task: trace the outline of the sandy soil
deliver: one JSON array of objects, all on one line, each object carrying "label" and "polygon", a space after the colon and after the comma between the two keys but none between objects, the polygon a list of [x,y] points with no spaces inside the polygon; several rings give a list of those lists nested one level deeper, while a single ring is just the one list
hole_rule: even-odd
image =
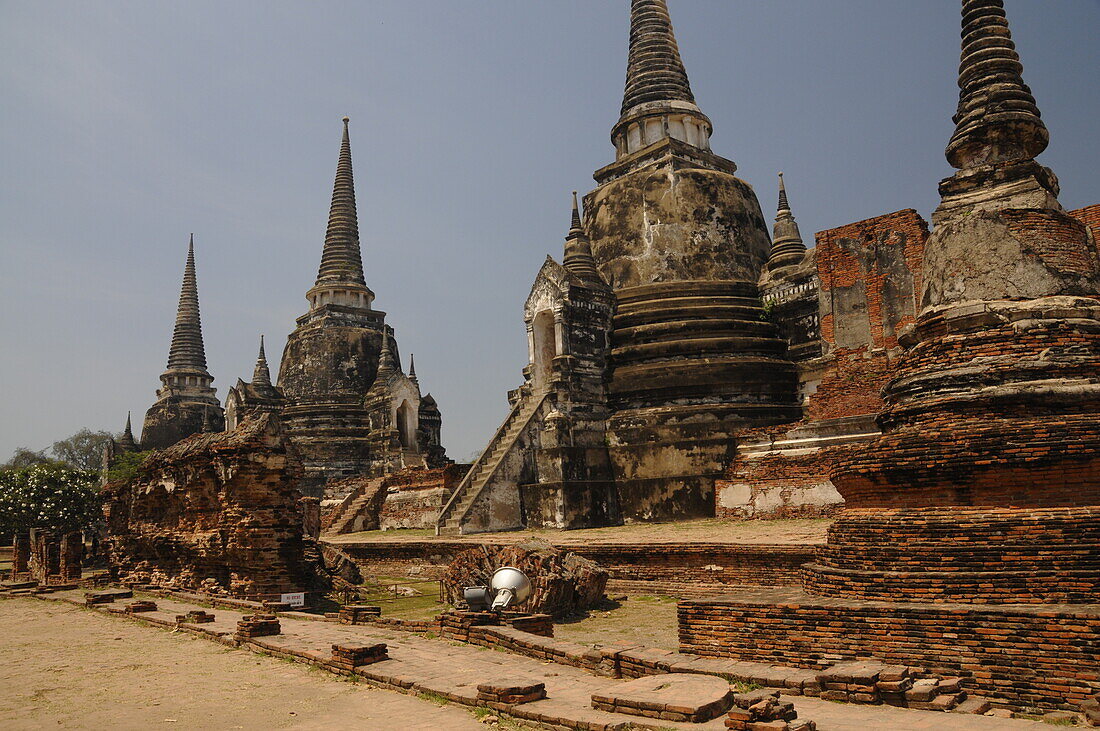
[{"label": "sandy soil", "polygon": [[[559,545],[586,543],[732,543],[798,545],[825,543],[827,530],[832,521],[828,519],[798,519],[743,521],[724,521],[713,519],[706,519],[671,523],[642,523],[613,527],[564,531],[558,530],[532,530],[445,537],[439,540],[456,541],[510,543],[540,537]],[[325,540],[335,543],[350,542],[397,542],[435,540],[432,530],[422,529],[361,532],[336,536],[325,536]]]},{"label": "sandy soil", "polygon": [[263,729],[286,728],[331,729],[487,729],[465,709],[453,706],[440,707],[434,703],[348,681],[318,669],[223,646],[191,635],[144,627],[124,619],[98,615],[75,607],[28,599],[0,600],[0,726],[6,730],[51,728],[88,729]]}]

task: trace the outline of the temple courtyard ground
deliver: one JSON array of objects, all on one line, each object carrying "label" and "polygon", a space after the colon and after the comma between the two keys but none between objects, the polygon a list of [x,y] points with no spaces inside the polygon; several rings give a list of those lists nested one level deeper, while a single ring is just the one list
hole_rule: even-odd
[{"label": "temple courtyard ground", "polygon": [[[55,601],[18,598],[0,601],[0,727],[7,729],[90,728],[265,729],[269,728],[466,729],[486,728],[467,707],[393,692],[350,681],[307,665],[231,648],[188,634],[139,624],[130,619]],[[316,649],[344,634],[359,634],[390,643],[392,659],[378,667],[448,690],[502,671],[544,678],[551,698],[531,705],[575,705],[575,713],[602,715],[591,709],[583,711],[583,695],[616,681],[528,658],[372,627],[342,627],[321,622],[284,619],[284,637],[270,639]],[[834,703],[806,697],[792,697],[801,718],[814,719],[822,730],[905,729],[1006,729],[1050,728],[1030,721]],[[157,599],[167,614],[187,609],[182,603]],[[236,614],[218,609],[219,625],[232,626]],[[502,728],[521,729],[528,727],[505,718]]]},{"label": "temple courtyard ground", "polygon": [[[713,518],[666,523],[637,523],[620,526],[563,531],[555,529],[527,530],[445,537],[446,542],[495,543],[508,544],[543,538],[557,545],[572,545],[588,543],[661,544],[692,543],[708,543],[792,545],[824,544],[831,519],[798,519],[726,521]],[[417,542],[434,538],[434,529],[397,529],[323,536],[325,541],[333,543],[384,543]]]}]

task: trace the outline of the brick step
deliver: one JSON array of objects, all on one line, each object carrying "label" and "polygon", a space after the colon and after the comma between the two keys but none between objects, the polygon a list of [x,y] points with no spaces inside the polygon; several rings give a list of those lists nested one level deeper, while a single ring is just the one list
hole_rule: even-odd
[{"label": "brick step", "polygon": [[992,704],[987,698],[976,696],[969,696],[952,709],[952,712],[959,713],[979,715],[983,715],[992,708]]}]

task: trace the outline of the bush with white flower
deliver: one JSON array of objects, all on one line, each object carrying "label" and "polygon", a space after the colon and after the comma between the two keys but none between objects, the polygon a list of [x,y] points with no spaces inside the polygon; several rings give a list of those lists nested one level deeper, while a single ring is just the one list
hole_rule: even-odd
[{"label": "bush with white flower", "polygon": [[73,469],[60,463],[34,465],[20,469],[0,470],[0,533],[22,533],[33,528],[46,529],[62,533],[86,529],[102,519],[101,503],[95,472]]}]

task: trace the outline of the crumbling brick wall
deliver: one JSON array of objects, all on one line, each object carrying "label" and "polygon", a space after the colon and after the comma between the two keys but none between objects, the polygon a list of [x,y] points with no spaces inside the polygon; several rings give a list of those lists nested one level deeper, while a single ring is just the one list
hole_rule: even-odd
[{"label": "crumbling brick wall", "polygon": [[132,483],[107,485],[108,548],[111,574],[119,581],[149,583],[255,599],[316,588],[315,562],[306,556],[310,547],[303,535],[303,518],[299,504],[301,464],[274,415],[264,414],[245,420],[232,432],[195,435],[149,457]]},{"label": "crumbling brick wall", "polygon": [[[715,490],[715,515],[726,519],[805,517],[822,517],[834,514],[843,502],[827,475],[841,451],[859,449],[857,443],[826,449],[846,428],[853,442],[860,441],[859,435],[878,431],[867,418],[883,409],[881,390],[891,376],[901,350],[898,339],[902,330],[916,320],[924,246],[929,234],[927,223],[911,208],[817,233],[815,258],[822,357],[800,363],[804,392],[807,396],[803,420],[797,424],[748,430],[738,435],[739,452]],[[813,433],[815,424],[825,424],[819,441]],[[771,443],[775,447],[761,450],[761,443]]]},{"label": "crumbling brick wall", "polygon": [[451,465],[437,469],[408,469],[386,476],[384,482],[386,493],[379,515],[379,527],[383,530],[399,528],[420,528],[433,527],[444,504],[463,478],[470,465]]}]

